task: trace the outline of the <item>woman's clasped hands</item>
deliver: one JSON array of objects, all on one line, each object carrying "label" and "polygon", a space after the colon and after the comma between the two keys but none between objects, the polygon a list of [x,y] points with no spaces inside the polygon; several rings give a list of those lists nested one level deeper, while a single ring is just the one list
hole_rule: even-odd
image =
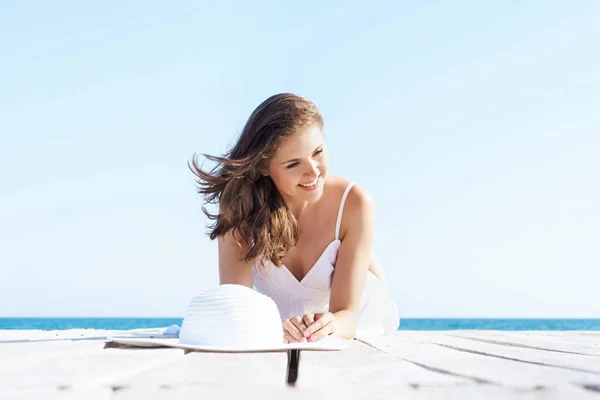
[{"label": "woman's clasped hands", "polygon": [[322,313],[311,313],[307,314],[302,317],[296,316],[282,321],[282,325],[284,333],[284,343],[300,343],[315,342],[325,337],[335,333],[335,315],[329,312]]}]

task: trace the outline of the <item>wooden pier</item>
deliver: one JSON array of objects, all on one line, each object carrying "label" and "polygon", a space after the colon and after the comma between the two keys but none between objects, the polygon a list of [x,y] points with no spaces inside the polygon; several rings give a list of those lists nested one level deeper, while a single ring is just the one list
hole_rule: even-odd
[{"label": "wooden pier", "polygon": [[80,330],[60,331],[0,331],[0,399],[159,399],[163,400],[184,399],[443,399],[600,399],[600,332],[536,331],[399,331],[394,335],[354,341],[349,349],[337,352],[302,352],[297,381],[293,386],[286,383],[286,370],[288,359],[286,353],[249,353],[241,354],[186,352],[178,349],[136,349],[105,346],[106,338],[124,331]]}]

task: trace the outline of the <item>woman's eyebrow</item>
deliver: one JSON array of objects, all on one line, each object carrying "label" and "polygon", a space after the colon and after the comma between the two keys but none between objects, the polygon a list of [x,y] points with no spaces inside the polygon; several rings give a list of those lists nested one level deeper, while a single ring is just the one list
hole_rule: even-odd
[{"label": "woman's eyebrow", "polygon": [[[291,159],[287,161],[281,162],[281,164],[284,164],[289,163],[293,161],[297,161],[301,160],[297,158],[295,159]],[[324,145],[324,143],[322,143],[318,145],[313,151],[313,153],[320,147]]]}]

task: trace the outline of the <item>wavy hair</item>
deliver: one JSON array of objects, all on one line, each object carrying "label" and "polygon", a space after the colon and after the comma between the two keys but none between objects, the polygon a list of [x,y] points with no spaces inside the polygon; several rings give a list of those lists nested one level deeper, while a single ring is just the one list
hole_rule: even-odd
[{"label": "wavy hair", "polygon": [[282,259],[291,247],[295,245],[299,236],[298,223],[286,206],[271,178],[262,174],[268,168],[268,162],[283,139],[302,128],[316,124],[323,128],[323,119],[317,106],[312,102],[302,97],[288,93],[280,93],[272,96],[263,101],[250,115],[237,141],[231,150],[221,157],[203,154],[207,159],[217,164],[209,171],[204,171],[198,164],[195,153],[190,168],[196,177],[197,191],[204,196],[204,204],[218,204],[218,214],[210,213],[203,204],[202,210],[213,223],[209,225],[211,241],[231,231],[239,246],[242,240],[248,249],[244,261],[252,261],[258,257],[263,261],[270,260],[279,268],[282,264]]}]

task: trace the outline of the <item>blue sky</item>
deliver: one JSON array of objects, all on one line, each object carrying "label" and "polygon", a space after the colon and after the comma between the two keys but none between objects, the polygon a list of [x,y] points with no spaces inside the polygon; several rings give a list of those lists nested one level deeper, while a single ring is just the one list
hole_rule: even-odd
[{"label": "blue sky", "polygon": [[0,12],[0,316],[181,316],[192,296],[218,283],[216,244],[208,239],[200,199],[186,164],[194,152],[220,154],[232,144],[252,109],[272,93],[293,92],[313,99],[322,109],[334,172],[366,186],[377,201],[377,227],[375,248],[403,317],[600,317],[597,287],[600,280],[600,40],[599,1],[470,1],[415,2],[208,2],[110,1],[93,4],[72,1],[2,2]]}]

